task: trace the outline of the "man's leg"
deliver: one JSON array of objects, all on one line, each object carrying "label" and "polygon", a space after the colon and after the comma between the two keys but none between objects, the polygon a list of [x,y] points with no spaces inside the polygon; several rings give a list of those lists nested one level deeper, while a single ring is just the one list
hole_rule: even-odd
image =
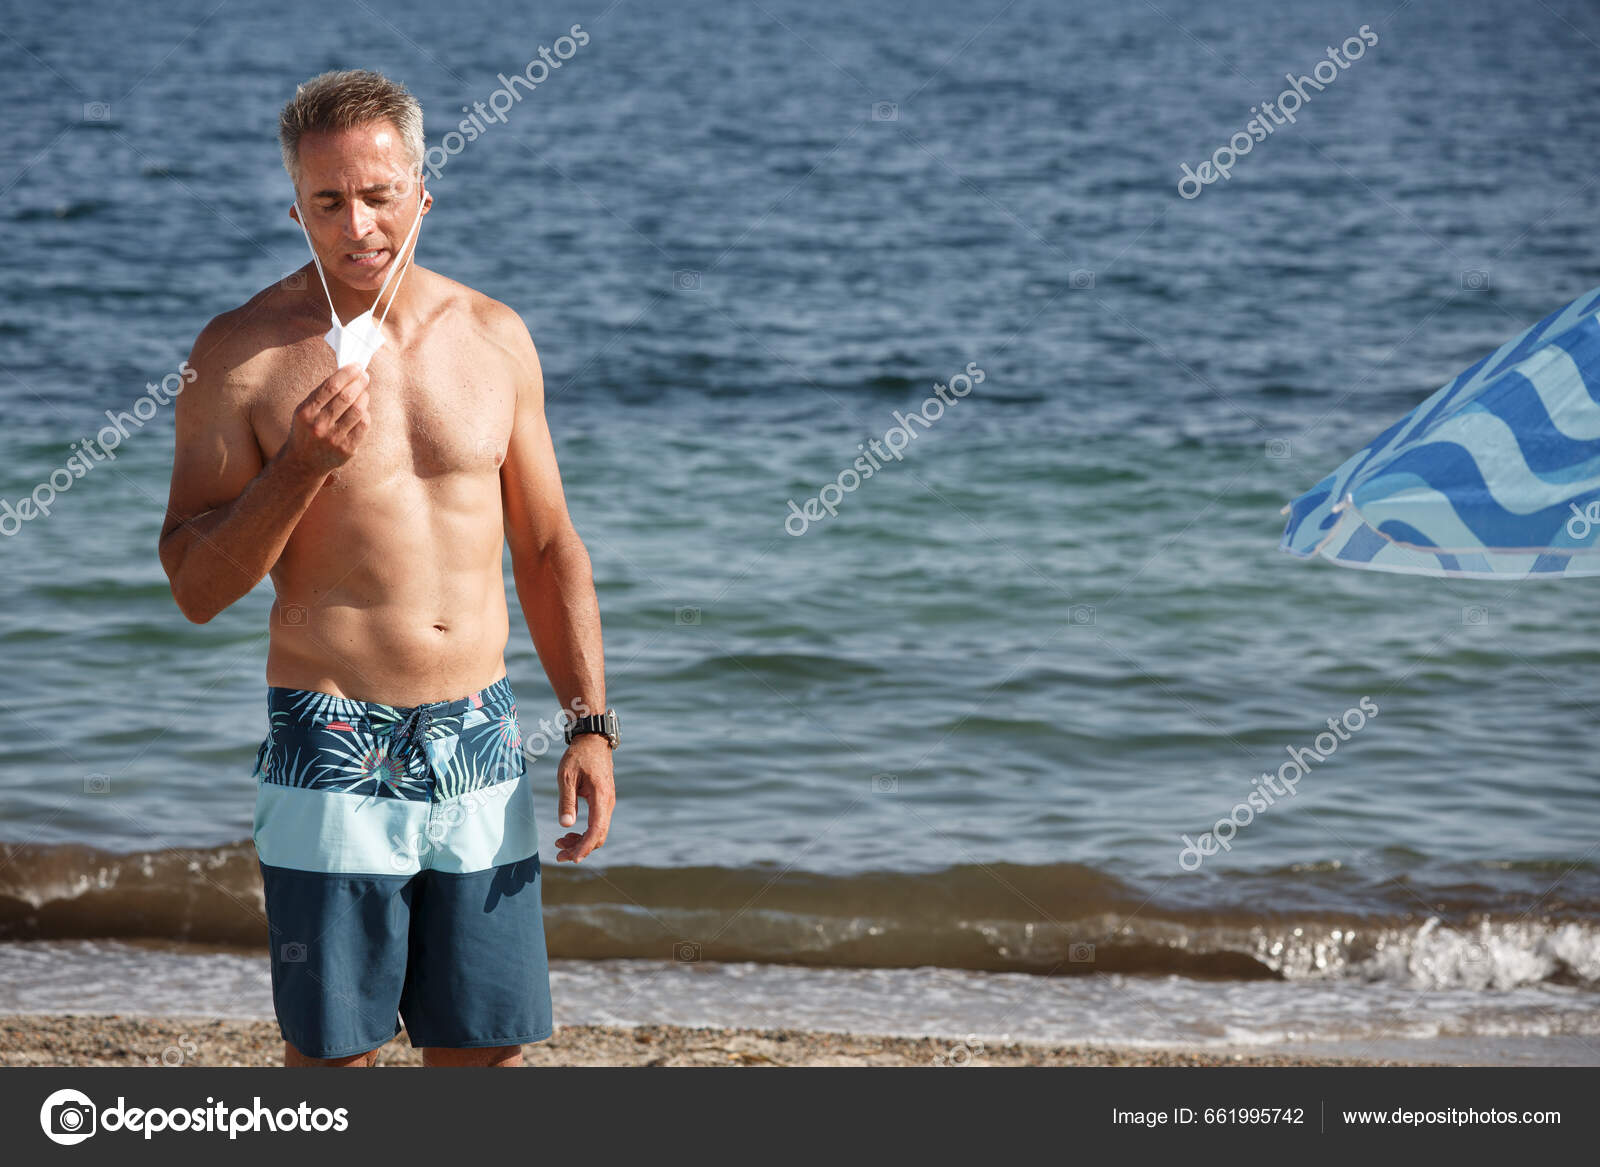
[{"label": "man's leg", "polygon": [[[421,863],[409,845],[428,818],[424,800],[396,796],[395,767],[387,751],[392,709],[317,692],[269,688],[269,739],[259,754],[254,832],[268,925],[274,1007],[284,1044],[285,1067],[374,1066],[378,1050],[401,1031],[396,1015],[405,975],[413,878]],[[304,1050],[339,1050],[335,1055],[313,1056]]]},{"label": "man's leg", "polygon": [[430,1067],[461,1066],[488,1067],[519,1067],[523,1065],[521,1044],[515,1045],[469,1048],[423,1047],[423,1064]]},{"label": "man's leg", "polygon": [[327,1059],[311,1058],[302,1054],[290,1043],[285,1041],[284,1067],[370,1067],[376,1062],[378,1048],[363,1053],[340,1058]]},{"label": "man's leg", "polygon": [[551,1037],[553,1026],[533,794],[522,753],[510,683],[503,679],[433,718],[429,758],[434,795],[424,834],[431,844],[415,883],[410,915],[409,958],[399,1008],[411,1044],[422,1050],[426,1066],[521,1066],[523,1044]]}]

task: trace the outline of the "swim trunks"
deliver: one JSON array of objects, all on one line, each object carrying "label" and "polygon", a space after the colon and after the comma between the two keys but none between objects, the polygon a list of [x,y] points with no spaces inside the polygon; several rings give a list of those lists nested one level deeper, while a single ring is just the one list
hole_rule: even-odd
[{"label": "swim trunks", "polygon": [[254,831],[269,924],[274,1005],[282,1037],[308,1058],[337,1058],[376,1049],[406,1029],[412,1047],[481,1047],[541,1041],[553,1032],[534,806],[511,687],[506,677],[467,697],[407,707],[359,701],[305,689],[268,688],[269,730],[257,753]]}]

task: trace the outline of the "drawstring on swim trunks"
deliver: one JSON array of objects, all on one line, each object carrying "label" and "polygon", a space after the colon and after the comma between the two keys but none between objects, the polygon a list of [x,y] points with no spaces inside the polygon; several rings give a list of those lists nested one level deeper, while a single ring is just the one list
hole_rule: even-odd
[{"label": "drawstring on swim trunks", "polygon": [[420,748],[420,742],[425,739],[431,723],[431,716],[423,705],[414,708],[400,724],[391,737],[391,757],[398,755],[405,750]]},{"label": "drawstring on swim trunks", "polygon": [[[425,706],[419,706],[412,709],[391,733],[387,752],[390,759],[404,765],[409,753],[416,752],[422,759],[426,771],[426,756],[422,752],[422,745],[431,726],[431,714]],[[375,783],[367,801],[374,801],[378,796],[379,784]]]}]

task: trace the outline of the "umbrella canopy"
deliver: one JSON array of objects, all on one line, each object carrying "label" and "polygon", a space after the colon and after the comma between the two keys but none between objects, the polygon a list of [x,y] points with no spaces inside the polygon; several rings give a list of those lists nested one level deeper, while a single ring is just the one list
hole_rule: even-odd
[{"label": "umbrella canopy", "polygon": [[1451,380],[1312,488],[1282,508],[1289,517],[1280,548],[1299,557],[1321,556],[1343,566],[1404,573],[1473,578],[1549,578],[1600,574],[1600,289],[1592,290],[1545,318]]}]

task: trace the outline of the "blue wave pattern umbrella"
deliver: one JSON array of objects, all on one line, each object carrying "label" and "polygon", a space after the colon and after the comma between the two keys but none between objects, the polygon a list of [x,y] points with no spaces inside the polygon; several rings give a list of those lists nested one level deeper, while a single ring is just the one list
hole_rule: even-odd
[{"label": "blue wave pattern umbrella", "polygon": [[1289,517],[1280,548],[1299,557],[1320,556],[1347,567],[1436,576],[1513,579],[1600,575],[1600,289],[1594,289],[1545,318],[1451,380],[1311,489],[1282,508]]}]

